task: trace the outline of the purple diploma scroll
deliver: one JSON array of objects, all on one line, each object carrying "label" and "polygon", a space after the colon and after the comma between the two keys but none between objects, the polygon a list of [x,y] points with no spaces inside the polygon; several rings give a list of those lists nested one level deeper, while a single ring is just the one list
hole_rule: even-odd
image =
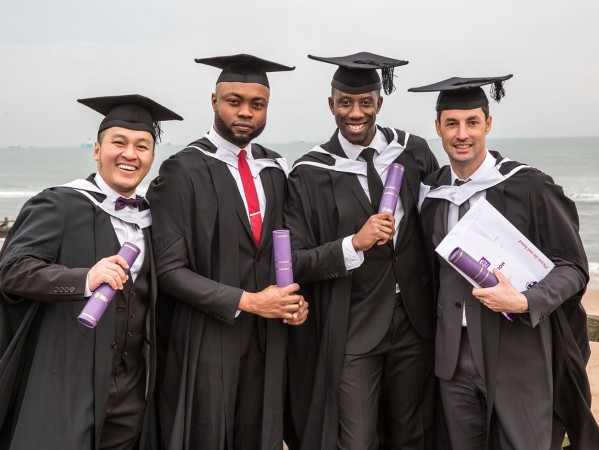
[{"label": "purple diploma scroll", "polygon": [[[499,283],[499,282],[496,276],[468,254],[458,247],[449,254],[449,261],[452,263],[464,273],[475,281],[483,288],[488,288],[493,287]],[[511,321],[513,320],[513,315],[508,313],[503,313],[505,317]]]},{"label": "purple diploma scroll", "polygon": [[289,230],[275,230],[272,232],[273,240],[273,246],[275,269],[276,282],[278,287],[284,287],[293,283],[293,275],[291,250]]},{"label": "purple diploma scroll", "polygon": [[399,196],[400,189],[404,173],[404,168],[401,164],[393,163],[389,167],[384,188],[379,207],[378,213],[390,212],[391,216],[395,214],[396,207]]},{"label": "purple diploma scroll", "polygon": [[[108,307],[116,292],[109,284],[104,283],[97,288],[92,294],[79,316],[78,319],[82,324],[90,328],[95,328],[105,311]],[[125,242],[117,254],[124,258],[130,269],[133,264],[139,255],[140,249],[135,245],[129,242]],[[125,274],[129,274],[129,269],[124,269]]]}]

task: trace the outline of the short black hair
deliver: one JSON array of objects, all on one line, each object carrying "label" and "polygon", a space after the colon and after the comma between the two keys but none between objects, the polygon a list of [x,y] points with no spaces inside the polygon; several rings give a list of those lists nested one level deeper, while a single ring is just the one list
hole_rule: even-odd
[{"label": "short black hair", "polygon": [[[490,110],[489,105],[484,105],[480,107],[482,110],[484,114],[485,118],[485,120],[488,120],[490,114]],[[441,114],[443,111],[444,110],[440,111],[437,111],[437,121],[440,122]]]}]

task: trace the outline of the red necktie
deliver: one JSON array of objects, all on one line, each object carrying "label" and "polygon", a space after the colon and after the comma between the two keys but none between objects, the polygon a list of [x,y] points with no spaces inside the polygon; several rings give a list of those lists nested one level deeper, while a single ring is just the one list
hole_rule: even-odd
[{"label": "red necktie", "polygon": [[238,167],[240,174],[249,214],[253,237],[257,247],[259,248],[262,225],[262,220],[260,212],[260,207],[257,192],[249,166],[246,157],[246,150],[241,149],[239,153],[238,158]]}]

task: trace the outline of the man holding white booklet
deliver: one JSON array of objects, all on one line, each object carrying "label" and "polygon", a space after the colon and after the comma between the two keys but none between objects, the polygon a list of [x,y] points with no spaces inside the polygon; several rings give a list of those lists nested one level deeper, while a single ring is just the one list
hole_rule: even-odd
[{"label": "man holding white booklet", "polygon": [[[574,204],[552,180],[540,171],[487,150],[486,137],[492,125],[487,98],[481,86],[492,84],[491,95],[498,102],[504,95],[503,82],[512,75],[491,78],[452,78],[432,85],[409,89],[414,92],[438,91],[436,129],[451,163],[426,178],[420,192],[421,214],[428,254],[435,271],[435,290],[437,301],[435,372],[440,381],[440,388],[452,449],[560,449],[565,429],[576,448],[599,448],[599,430],[589,410],[590,392],[584,367],[590,353],[586,331],[586,315],[580,301],[588,282],[588,264],[578,231],[578,215]],[[534,247],[537,260],[547,257],[548,272],[520,292],[486,255],[491,248],[479,249],[474,259],[489,267],[499,282],[493,287],[477,288],[435,251],[464,214],[482,197],[493,207]],[[462,233],[464,248],[474,234]]]}]

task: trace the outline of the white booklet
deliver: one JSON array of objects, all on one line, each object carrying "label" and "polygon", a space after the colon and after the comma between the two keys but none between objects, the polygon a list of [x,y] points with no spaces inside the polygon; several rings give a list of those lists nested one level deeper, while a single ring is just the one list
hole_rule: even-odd
[{"label": "white booklet", "polygon": [[541,280],[553,269],[554,265],[546,256],[485,199],[481,197],[469,210],[436,248],[436,252],[457,270],[475,287],[481,286],[449,261],[449,255],[458,247],[491,272],[495,268],[499,269],[520,292],[525,291]]}]

